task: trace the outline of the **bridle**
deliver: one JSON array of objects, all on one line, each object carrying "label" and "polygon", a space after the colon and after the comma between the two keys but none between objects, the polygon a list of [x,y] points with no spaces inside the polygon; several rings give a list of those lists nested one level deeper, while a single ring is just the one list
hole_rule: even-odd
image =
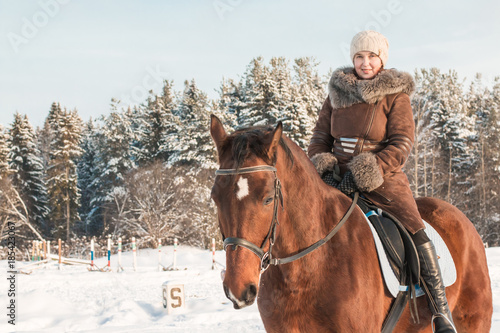
[{"label": "bridle", "polygon": [[[242,238],[234,237],[229,237],[224,239],[224,249],[226,251],[228,246],[232,245],[234,251],[238,245],[251,251],[259,257],[261,262],[261,270],[263,271],[268,268],[272,257],[271,253],[276,237],[276,229],[279,224],[278,217],[278,209],[280,204],[284,210],[282,191],[281,193],[281,183],[277,175],[277,170],[275,167],[267,165],[260,165],[258,166],[235,169],[220,169],[215,172],[216,175],[235,175],[253,173],[263,171],[273,172],[275,177],[274,186],[274,200],[273,215],[269,230],[265,238],[260,247],[249,241]],[[264,248],[269,240],[269,250],[265,253]]]},{"label": "bridle", "polygon": [[[256,166],[236,169],[222,169],[216,170],[215,174],[220,176],[245,174],[259,172],[273,172],[275,178],[274,187],[275,189],[273,215],[269,230],[260,247],[253,243],[242,238],[236,237],[232,237],[224,238],[224,250],[227,251],[227,246],[233,246],[233,251],[239,246],[248,249],[258,256],[261,262],[261,274],[271,265],[277,265],[289,263],[301,258],[315,250],[330,240],[338,231],[347,220],[356,206],[359,195],[359,193],[355,192],[353,200],[349,208],[343,217],[331,231],[326,236],[310,246],[294,255],[284,258],[272,258],[272,248],[276,239],[276,229],[279,224],[278,217],[278,209],[280,204],[284,210],[283,198],[281,188],[281,183],[277,175],[277,171],[276,167],[268,165],[260,165]],[[268,251],[263,251],[268,241],[269,247]]]}]

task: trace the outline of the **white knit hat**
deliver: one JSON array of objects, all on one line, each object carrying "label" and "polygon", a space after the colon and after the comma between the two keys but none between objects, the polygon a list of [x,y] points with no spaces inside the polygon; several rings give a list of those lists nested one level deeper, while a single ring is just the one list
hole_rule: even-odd
[{"label": "white knit hat", "polygon": [[388,51],[389,45],[387,40],[381,33],[374,31],[370,30],[366,30],[358,33],[353,38],[351,42],[350,51],[350,56],[354,63],[354,57],[357,52],[364,51],[369,51],[374,53],[378,55],[381,60],[383,65],[385,66],[387,62],[388,56]]}]

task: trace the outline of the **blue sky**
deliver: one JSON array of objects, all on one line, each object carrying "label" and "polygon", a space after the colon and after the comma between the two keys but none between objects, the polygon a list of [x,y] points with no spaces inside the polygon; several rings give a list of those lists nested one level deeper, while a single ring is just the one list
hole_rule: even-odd
[{"label": "blue sky", "polygon": [[42,0],[36,1],[0,0],[0,124],[9,125],[16,110],[28,116],[33,125],[40,126],[54,100],[70,109],[77,108],[83,120],[108,113],[111,97],[141,103],[145,90],[152,89],[159,92],[162,79],[174,79],[176,91],[183,89],[183,80],[195,78],[200,88],[214,98],[223,76],[238,79],[254,56],[264,56],[267,62],[272,56],[284,56],[291,60],[300,56],[313,56],[320,62],[319,71],[325,75],[329,69],[349,64],[346,51],[352,37],[358,31],[368,29],[378,30],[388,38],[390,45],[388,66],[412,72],[416,68],[437,67],[444,71],[456,69],[461,78],[470,78],[480,71],[487,83],[500,74],[498,62],[500,50],[500,1],[426,1],[392,0],[384,1],[212,0],[173,1],[91,0]]}]

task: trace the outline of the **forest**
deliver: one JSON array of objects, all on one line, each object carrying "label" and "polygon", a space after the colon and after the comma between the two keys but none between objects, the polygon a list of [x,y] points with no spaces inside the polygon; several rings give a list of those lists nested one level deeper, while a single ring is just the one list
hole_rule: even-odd
[{"label": "forest", "polygon": [[[95,119],[83,120],[77,109],[69,110],[56,101],[52,105],[40,106],[48,114],[42,127],[34,129],[26,115],[15,113],[11,122],[0,126],[0,205],[1,245],[5,247],[9,225],[15,225],[17,248],[25,252],[32,240],[57,240],[80,243],[90,237],[137,238],[141,246],[156,247],[161,238],[163,244],[172,243],[174,237],[184,244],[208,248],[212,237],[221,242],[215,207],[209,196],[218,162],[208,129],[211,113],[222,119],[227,130],[256,125],[272,125],[279,121],[283,122],[285,134],[306,150],[320,109],[327,96],[326,86],[331,73],[318,74],[318,62],[308,57],[291,60],[281,57],[272,58],[267,62],[261,57],[253,58],[239,79],[223,78],[216,99],[211,99],[198,88],[194,79],[185,81],[183,91],[175,91],[173,81],[165,80],[161,92],[150,92],[149,97],[139,105],[132,106],[111,98],[110,112]],[[412,100],[417,140],[405,169],[415,197],[428,196],[442,199],[456,206],[472,221],[485,243],[496,247],[500,240],[500,78],[496,78],[491,86],[484,84],[480,74],[466,83],[455,71],[442,72],[436,68],[415,70],[413,74],[417,88]]]}]

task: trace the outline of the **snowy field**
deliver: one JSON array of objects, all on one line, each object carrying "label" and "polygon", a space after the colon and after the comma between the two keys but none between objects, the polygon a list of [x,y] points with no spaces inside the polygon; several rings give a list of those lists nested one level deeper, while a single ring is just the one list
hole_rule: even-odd
[{"label": "snowy field", "polygon": [[[117,257],[112,255],[111,264],[114,272],[89,272],[85,266],[65,266],[59,271],[55,263],[34,271],[29,275],[17,275],[16,326],[8,325],[6,314],[8,282],[5,277],[1,277],[0,290],[1,307],[3,311],[0,332],[205,332],[265,332],[255,304],[242,310],[234,310],[231,302],[224,297],[219,269],[211,270],[211,252],[180,245],[178,249],[177,265],[180,270],[159,272],[157,268],[158,254],[156,250],[142,250],[138,252],[137,261],[138,265],[137,272],[132,270],[132,253],[123,253],[122,260],[125,272],[116,273]],[[166,281],[178,281],[184,284],[187,308],[183,314],[168,315],[163,306],[161,285]],[[494,310],[493,323],[491,332],[500,332],[500,248],[489,248],[487,253],[494,297]],[[163,247],[162,265],[169,266],[172,262],[173,247]],[[219,250],[216,254],[216,261],[225,264],[224,253]],[[95,261],[101,268],[107,264],[107,258],[101,258]],[[6,276],[6,261],[1,261],[2,270]],[[18,262],[17,269],[21,268],[25,263]]]}]

